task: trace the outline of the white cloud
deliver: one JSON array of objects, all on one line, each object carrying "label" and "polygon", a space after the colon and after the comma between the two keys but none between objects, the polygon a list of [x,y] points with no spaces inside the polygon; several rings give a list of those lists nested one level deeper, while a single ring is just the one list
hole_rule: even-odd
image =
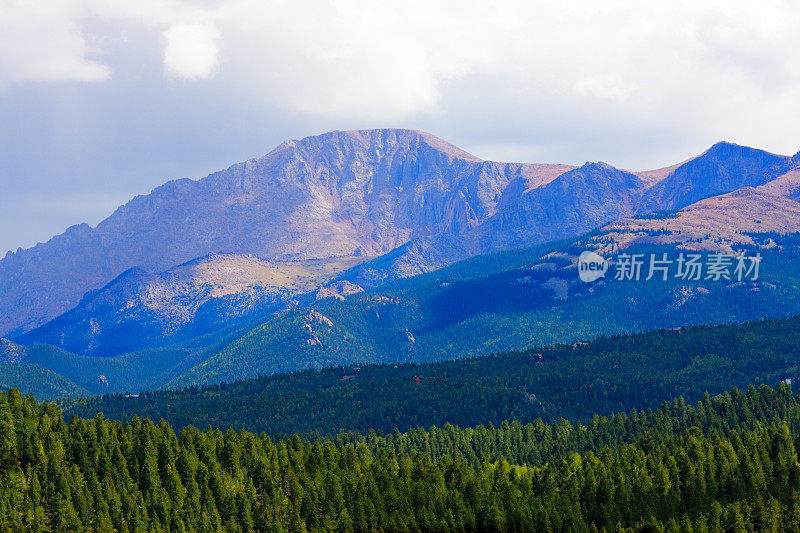
[{"label": "white cloud", "polygon": [[93,56],[95,52],[78,26],[76,19],[78,8],[76,2],[53,0],[24,1],[20,0],[3,0],[0,4],[0,85],[16,82],[104,82],[110,77],[111,69]]},{"label": "white cloud", "polygon": [[[756,4],[746,0],[677,1],[659,4],[622,0],[578,0],[573,2],[504,0],[494,3],[477,1],[411,0],[402,3],[359,0],[227,0],[200,2],[183,0],[126,2],[106,0],[4,0],[0,7],[0,78],[6,81],[107,81],[115,58],[99,58],[90,43],[116,37],[102,34],[102,22],[114,20],[113,31],[138,32],[155,30],[160,35],[165,76],[199,81],[213,77],[234,96],[247,98],[258,104],[312,117],[391,123],[421,117],[442,117],[455,105],[467,106],[460,112],[509,111],[519,117],[561,109],[567,115],[587,109],[620,115],[624,121],[650,120],[672,125],[682,121],[695,127],[710,128],[712,124],[738,129],[739,118],[724,110],[747,103],[771,115],[782,109],[799,111],[800,68],[794,54],[800,47],[800,5],[791,1],[769,0]],[[82,30],[82,21],[93,21],[97,36]]]},{"label": "white cloud", "polygon": [[[162,64],[165,77],[192,80],[214,79],[213,90],[229,99],[245,100],[267,112],[288,113],[317,124],[393,125],[442,122],[441,130],[471,128],[475,145],[535,146],[545,142],[532,136],[549,136],[548,147],[578,137],[605,141],[615,136],[608,129],[626,132],[629,138],[646,129],[664,134],[680,131],[696,140],[727,138],[753,144],[781,143],[793,126],[765,127],[800,113],[800,65],[795,56],[800,46],[800,3],[770,0],[756,4],[748,0],[678,0],[667,3],[646,3],[630,0],[523,1],[519,0],[480,1],[416,0],[400,2],[297,0],[141,0],[135,3],[112,0],[0,0],[0,83],[19,81],[107,81],[120,60],[106,44],[120,41],[120,34],[140,36],[129,40],[141,49],[124,49],[126,59],[138,55],[141,66]],[[141,67],[133,76],[151,76],[145,81],[158,91],[163,79],[152,77],[153,70]],[[568,125],[560,140],[553,137]]]},{"label": "white cloud", "polygon": [[[207,163],[223,165],[268,150],[286,137],[354,127],[411,127],[427,129],[487,159],[579,163],[597,159],[628,168],[658,167],[679,161],[723,139],[791,155],[800,147],[800,63],[800,4],[795,0],[679,0],[658,3],[633,0],[497,0],[408,0],[401,2],[351,0],[0,0],[0,181],[7,200],[26,180],[44,184],[59,172],[64,183],[80,174],[85,184],[108,178],[110,168],[129,177],[124,190],[146,190],[163,177],[156,168],[180,175],[197,168],[199,146]],[[16,82],[40,82],[35,91],[1,90]],[[68,88],[46,82],[106,82]],[[40,161],[52,162],[50,173],[37,170]],[[51,142],[43,158],[42,138]]]},{"label": "white cloud", "polygon": [[[453,2],[431,0],[396,3],[344,0],[337,2],[232,0],[206,12],[218,25],[227,51],[222,59],[232,84],[258,102],[307,115],[389,123],[421,116],[440,116],[458,100],[466,112],[517,107],[516,116],[533,115],[538,108],[558,109],[568,116],[587,108],[618,115],[622,121],[661,120],[664,125],[684,120],[683,126],[708,128],[737,118],[722,109],[744,103],[770,109],[777,100],[800,111],[800,104],[791,104],[800,83],[794,51],[800,48],[800,5],[783,2],[753,4],[745,0],[699,2],[684,0],[661,4],[625,0],[560,2],[550,1]],[[476,83],[486,88],[465,101]]]},{"label": "white cloud", "polygon": [[[474,46],[464,47],[463,40],[454,36],[464,29],[449,29],[460,22],[472,24],[474,30],[479,30],[480,20],[469,21],[470,14],[452,8],[452,4],[401,3],[346,1],[339,2],[285,1],[266,3],[253,0],[238,0],[224,4],[214,15],[220,26],[226,49],[226,66],[240,78],[241,85],[253,97],[288,110],[312,115],[341,118],[396,120],[422,113],[434,114],[440,111],[443,83],[475,71],[488,57]],[[481,41],[480,31],[472,34],[472,41]]]},{"label": "white cloud", "polygon": [[166,43],[164,50],[164,61],[165,73],[170,76],[189,79],[206,79],[212,77],[218,64],[219,46],[219,32],[214,28],[205,24],[179,24],[171,27],[164,32]]}]

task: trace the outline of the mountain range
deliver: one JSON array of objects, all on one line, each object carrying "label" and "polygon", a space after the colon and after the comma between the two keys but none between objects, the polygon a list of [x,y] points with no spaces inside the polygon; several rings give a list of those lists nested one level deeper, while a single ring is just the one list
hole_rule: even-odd
[{"label": "mountain range", "polygon": [[658,170],[634,173],[617,169],[605,163],[588,163],[579,168],[565,172],[547,184],[524,191],[481,225],[458,236],[444,235],[418,239],[389,256],[365,263],[359,269],[357,280],[365,286],[435,269],[470,256],[573,237],[621,218],[658,211],[681,209],[701,200],[745,187],[765,184],[776,178],[795,175],[791,170],[800,166],[800,153],[794,157],[782,156],[721,141],[702,154],[683,163]]},{"label": "mountain range", "polygon": [[96,226],[79,225],[37,247],[8,254],[0,263],[0,334],[27,332],[75,306],[87,291],[102,287],[131,267],[158,272],[211,253],[250,254],[266,260],[299,260],[338,257],[373,257],[387,252],[412,239],[442,233],[457,235],[478,225],[496,212],[510,183],[518,183],[511,190],[534,187],[552,179],[570,167],[559,165],[528,165],[485,162],[431,135],[409,130],[374,130],[332,133],[284,143],[264,157],[243,162],[199,180],[183,179],[169,182],[148,194],[134,198]]},{"label": "mountain range", "polygon": [[[632,172],[599,162],[580,166],[486,162],[432,135],[414,130],[341,131],[284,143],[264,157],[243,162],[199,180],[173,181],[129,202],[96,227],[75,226],[46,243],[8,254],[0,263],[0,334],[7,337],[0,352],[0,383],[21,379],[18,365],[27,365],[27,376],[38,372],[58,390],[107,392],[213,383],[311,367],[370,362],[434,361],[662,327],[778,316],[800,311],[794,287],[800,274],[800,245],[800,153],[792,157],[722,142],[685,162],[653,171]],[[610,283],[580,284],[575,273],[576,256],[585,248],[608,254],[625,248],[671,250],[676,248],[733,253],[756,249],[766,254],[764,279],[752,284],[680,283],[646,288]],[[619,316],[598,316],[602,309],[629,307]]]}]

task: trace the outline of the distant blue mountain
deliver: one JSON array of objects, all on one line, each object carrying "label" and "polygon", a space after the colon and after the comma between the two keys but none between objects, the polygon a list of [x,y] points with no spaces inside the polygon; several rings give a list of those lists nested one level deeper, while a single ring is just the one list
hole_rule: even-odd
[{"label": "distant blue mountain", "polygon": [[643,213],[659,210],[669,210],[680,209],[703,199],[732,191],[742,187],[755,187],[766,183],[787,172],[798,163],[792,158],[773,154],[760,150],[720,141],[702,155],[680,166],[669,176],[652,187],[645,195],[636,211]]}]

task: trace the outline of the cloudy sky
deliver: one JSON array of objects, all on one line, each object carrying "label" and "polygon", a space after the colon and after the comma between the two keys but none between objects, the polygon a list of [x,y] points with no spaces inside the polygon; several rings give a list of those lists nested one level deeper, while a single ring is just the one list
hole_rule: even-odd
[{"label": "cloudy sky", "polygon": [[661,167],[687,158],[722,139],[792,155],[800,148],[800,3],[793,1],[697,1],[648,2],[619,0],[487,2],[441,1],[231,1],[0,0],[0,251],[28,247],[82,221],[96,224],[119,204],[169,179],[202,176],[241,160],[266,153],[283,140],[339,129],[404,127],[427,130],[487,159],[580,164],[595,159],[633,170]]}]

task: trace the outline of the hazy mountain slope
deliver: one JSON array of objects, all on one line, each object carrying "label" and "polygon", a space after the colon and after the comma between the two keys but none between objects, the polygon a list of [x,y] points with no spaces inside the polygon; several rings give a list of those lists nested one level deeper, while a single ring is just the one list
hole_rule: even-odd
[{"label": "hazy mountain slope", "polygon": [[299,294],[310,292],[339,272],[362,260],[358,258],[345,258],[337,260],[312,260],[289,262],[270,262],[251,256],[212,254],[157,274],[148,273],[139,268],[130,269],[101,289],[87,294],[77,307],[42,326],[18,338],[19,342],[30,344],[38,342],[51,344],[79,354],[108,356],[160,345],[193,335],[197,335],[256,313],[264,313],[297,304],[291,300]]},{"label": "hazy mountain slope", "polygon": [[368,289],[390,280],[431,271],[468,257],[491,252],[534,245],[578,235],[618,218],[632,214],[649,182],[631,173],[619,170],[604,163],[588,163],[582,167],[568,171],[540,187],[526,190],[503,205],[497,213],[475,229],[459,235],[439,235],[417,239],[384,256],[363,264],[341,276]]},{"label": "hazy mountain slope", "polygon": [[800,201],[800,157],[795,156],[795,160],[798,167],[791,171],[762,186],[758,187],[759,190],[772,195],[785,197],[795,201]]},{"label": "hazy mountain slope", "polygon": [[[667,282],[629,283],[612,281],[586,284],[578,282],[574,259],[585,247],[599,245],[590,239],[475,257],[432,273],[393,282],[376,291],[352,295],[341,301],[329,299],[313,303],[313,309],[298,309],[211,339],[106,358],[78,356],[41,343],[24,349],[32,355],[23,362],[33,362],[53,370],[95,393],[120,391],[135,392],[148,389],[224,382],[311,367],[382,362],[433,361],[487,354],[536,345],[583,340],[601,335],[691,324],[731,322],[800,313],[800,294],[796,289],[800,272],[800,239],[797,234],[782,237],[752,235],[764,258],[758,283],[671,280]],[[671,244],[653,248],[634,243],[631,252],[677,253]]]},{"label": "hazy mountain slope", "polygon": [[737,247],[754,244],[754,234],[784,234],[800,232],[800,207],[798,191],[800,184],[800,169],[795,169],[762,186],[741,188],[729,193],[705,199],[673,213],[666,213],[653,217],[628,218],[617,221],[601,229],[591,242],[600,245],[602,251],[625,248],[634,244],[676,244],[682,248],[696,250],[718,250],[731,253]]},{"label": "hazy mountain slope", "polygon": [[49,370],[93,394],[101,394],[118,392],[133,393],[157,388],[192,368],[248,332],[256,323],[244,323],[237,324],[167,346],[142,350],[110,357],[100,357],[79,355],[48,344],[36,344],[25,346],[0,338],[0,364],[19,365],[35,365]]},{"label": "hazy mountain slope", "polygon": [[[425,276],[421,282],[412,277],[338,302],[322,302],[314,307],[314,313],[302,309],[266,321],[169,384],[168,387],[225,382],[272,373],[287,372],[310,367],[383,362],[423,362],[475,356],[545,344],[578,341],[604,335],[696,324],[739,322],[747,320],[800,314],[800,293],[796,289],[800,275],[800,241],[797,234],[785,237],[779,246],[769,245],[764,237],[749,253],[761,252],[763,258],[759,280],[754,282],[667,279],[639,283],[610,280],[589,284],[578,281],[575,259],[588,243],[583,239],[542,257],[541,252],[520,265],[516,258],[474,277],[460,278],[436,271]],[[655,246],[638,244],[629,249],[632,253],[677,253],[674,243]]]},{"label": "hazy mountain slope", "polygon": [[647,182],[634,174],[619,170],[605,163],[588,163],[581,167],[566,173],[544,186],[530,191],[518,199],[515,205],[499,213],[465,237],[472,250],[495,251],[557,240],[580,234],[633,212],[646,188]]},{"label": "hazy mountain slope", "polygon": [[70,397],[88,397],[92,395],[89,391],[78,386],[69,380],[44,367],[34,364],[23,363],[19,364],[0,363],[0,389],[18,388],[24,395],[32,394],[37,400],[44,401]]},{"label": "hazy mountain slope", "polygon": [[569,167],[485,162],[429,134],[407,130],[370,130],[332,133],[284,143],[266,156],[241,163],[197,181],[186,179],[172,181],[143,196],[134,198],[93,229],[86,225],[75,226],[44,244],[6,256],[0,263],[0,333],[30,330],[76,305],[85,292],[103,286],[132,266],[158,272],[209,253],[253,254],[266,259],[308,259],[338,256],[372,256],[382,254],[414,238],[441,233],[458,234],[475,227],[495,212],[510,184],[509,194],[548,182]]},{"label": "hazy mountain slope", "polygon": [[459,235],[439,235],[417,239],[387,255],[367,262],[346,273],[343,277],[364,287],[374,287],[389,280],[433,270],[480,253],[535,244],[577,235],[620,218],[653,211],[670,210],[743,187],[767,183],[800,164],[800,158],[775,155],[759,150],[723,142],[715,145],[702,154],[683,163],[660,169],[635,173],[617,169],[604,163],[590,163],[565,173],[545,185],[518,195],[484,223],[474,229]]},{"label": "hazy mountain slope", "polygon": [[670,175],[655,185],[648,191],[639,208],[639,212],[679,209],[708,197],[726,193],[742,187],[755,187],[766,183],[790,170],[795,164],[791,157],[772,154],[761,150],[724,142],[716,144],[700,156],[680,166]]}]

